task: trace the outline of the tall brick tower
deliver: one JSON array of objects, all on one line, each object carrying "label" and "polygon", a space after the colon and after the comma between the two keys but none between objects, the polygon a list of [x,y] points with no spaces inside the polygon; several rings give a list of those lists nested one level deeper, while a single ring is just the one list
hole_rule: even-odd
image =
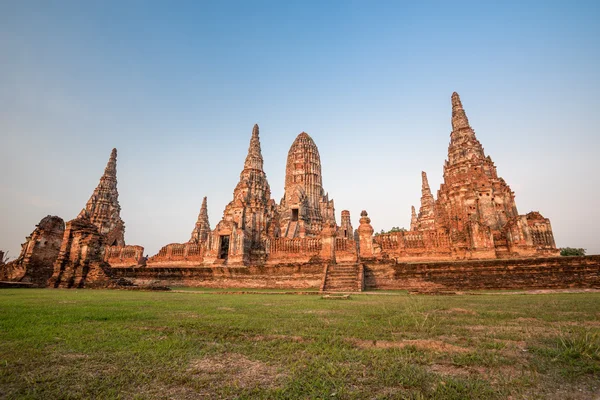
[{"label": "tall brick tower", "polygon": [[90,222],[98,228],[99,233],[105,236],[106,241],[105,243],[111,246],[121,246],[125,245],[124,236],[125,227],[120,215],[121,208],[119,204],[118,197],[116,169],[117,155],[117,149],[113,148],[107,165],[98,185],[88,201],[85,207],[78,216],[78,218],[88,218]]},{"label": "tall brick tower", "polygon": [[490,253],[489,256],[510,250],[517,251],[519,246],[532,246],[527,220],[520,217],[518,213],[513,192],[504,180],[498,176],[496,168],[491,158],[485,155],[484,150],[469,122],[459,96],[456,92],[451,96],[452,108],[452,129],[448,151],[448,159],[444,166],[444,181],[439,189],[436,204],[436,226],[447,228],[452,246],[457,251],[467,250],[473,254],[480,253],[480,256],[487,257],[486,252]]},{"label": "tall brick tower", "polygon": [[431,192],[426,172],[422,171],[422,191],[421,204],[417,220],[416,226],[421,230],[435,229],[435,215],[434,211],[435,205],[435,201]]},{"label": "tall brick tower", "polygon": [[334,204],[325,193],[322,185],[321,162],[318,149],[312,138],[307,133],[301,132],[291,146],[288,154],[286,167],[285,192],[280,204],[280,226],[282,235],[289,238],[311,236],[318,235],[321,231],[324,223],[335,224]]},{"label": "tall brick tower", "polygon": [[191,235],[189,242],[194,243],[205,243],[210,233],[210,225],[208,217],[207,206],[207,198],[206,195],[203,199],[201,207],[195,227]]},{"label": "tall brick tower", "polygon": [[222,219],[209,238],[207,259],[226,259],[234,263],[247,261],[250,249],[259,250],[262,246],[262,239],[266,238],[271,222],[276,211],[275,201],[270,198],[271,192],[263,166],[263,162],[259,134],[259,125],[254,125],[246,159],[244,163],[244,167],[240,175],[240,179],[233,192],[233,199],[225,208]]}]

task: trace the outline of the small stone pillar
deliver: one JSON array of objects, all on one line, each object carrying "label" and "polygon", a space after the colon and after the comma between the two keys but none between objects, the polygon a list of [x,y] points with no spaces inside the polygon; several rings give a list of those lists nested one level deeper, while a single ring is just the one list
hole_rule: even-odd
[{"label": "small stone pillar", "polygon": [[372,237],[374,230],[370,223],[371,221],[365,209],[361,213],[360,224],[358,228],[359,244],[359,257],[364,258],[369,258],[374,256],[373,241],[373,237]]},{"label": "small stone pillar", "polygon": [[336,228],[334,223],[328,222],[324,224],[321,234],[322,241],[321,258],[324,260],[329,260],[335,263],[335,246],[336,232]]}]

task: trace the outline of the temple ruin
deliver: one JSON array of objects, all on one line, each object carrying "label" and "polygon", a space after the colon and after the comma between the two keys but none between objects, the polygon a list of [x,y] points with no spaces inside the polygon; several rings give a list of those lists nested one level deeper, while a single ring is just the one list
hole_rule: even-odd
[{"label": "temple ruin", "polygon": [[[258,125],[253,126],[247,155],[231,200],[225,207],[221,219],[212,230],[208,218],[207,197],[203,198],[198,217],[188,242],[166,244],[157,254],[145,259],[143,246],[125,245],[125,226],[120,216],[117,186],[117,150],[113,149],[103,175],[85,207],[75,219],[64,224],[59,217],[45,217],[28,239],[18,260],[1,266],[5,279],[35,282],[38,286],[65,287],[108,286],[119,277],[139,282],[157,281],[200,286],[277,287],[318,287],[322,290],[362,290],[370,287],[405,288],[413,286],[452,287],[453,271],[461,271],[455,282],[484,287],[498,287],[560,285],[600,285],[600,260],[590,257],[577,261],[559,259],[549,220],[536,211],[523,215],[518,213],[514,193],[498,173],[490,156],[486,155],[470,124],[458,94],[451,96],[452,110],[450,142],[443,170],[443,182],[434,198],[426,174],[422,172],[421,203],[418,210],[411,208],[410,230],[375,235],[366,210],[361,213],[358,228],[354,231],[349,210],[342,211],[339,226],[336,221],[334,203],[324,189],[319,150],[314,140],[305,132],[300,133],[291,145],[287,158],[283,197],[279,204],[273,199],[264,166]],[[558,278],[552,265],[568,265],[574,273]],[[439,281],[431,282],[432,276],[440,276]]]}]

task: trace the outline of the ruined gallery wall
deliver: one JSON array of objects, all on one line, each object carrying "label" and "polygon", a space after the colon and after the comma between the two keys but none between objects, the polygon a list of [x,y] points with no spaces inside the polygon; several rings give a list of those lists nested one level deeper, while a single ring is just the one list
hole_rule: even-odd
[{"label": "ruined gallery wall", "polygon": [[405,263],[365,261],[365,281],[366,289],[444,290],[508,289],[578,288],[600,288],[600,255],[581,257],[561,257],[530,259],[485,260],[453,262]]},{"label": "ruined gallery wall", "polygon": [[[416,263],[396,263],[392,261],[363,261],[366,289],[441,290],[512,289],[574,288],[600,288],[600,256],[588,256],[586,257],[558,257],[541,259],[486,260],[472,261]],[[266,266],[230,267],[225,266],[192,268],[178,267],[168,268],[112,268],[114,277],[131,279],[135,284],[146,284],[151,283],[169,286],[188,286],[226,288],[261,288],[298,289],[319,288],[322,282],[324,263],[313,263],[311,264],[294,264]]]},{"label": "ruined gallery wall", "polygon": [[324,267],[322,263],[298,264],[271,266],[225,267],[221,266],[211,267],[187,268],[183,267],[173,268],[166,267],[154,268],[150,267],[140,268],[112,268],[114,278],[127,278],[140,285],[149,284],[155,284],[167,286],[187,286],[225,288],[265,288],[288,289],[299,289],[320,288]]}]

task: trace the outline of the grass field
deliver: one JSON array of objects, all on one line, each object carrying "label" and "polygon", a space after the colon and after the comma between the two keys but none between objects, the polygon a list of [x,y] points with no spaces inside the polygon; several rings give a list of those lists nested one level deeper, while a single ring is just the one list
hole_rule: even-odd
[{"label": "grass field", "polygon": [[352,295],[349,300],[322,299],[319,295],[248,294],[239,295],[103,290],[70,290],[0,289],[0,398],[190,398],[260,398],[345,399],[432,398],[447,399],[524,398],[587,399],[600,397],[600,293],[522,295],[489,294],[450,296],[416,296],[403,293],[375,295]]}]

